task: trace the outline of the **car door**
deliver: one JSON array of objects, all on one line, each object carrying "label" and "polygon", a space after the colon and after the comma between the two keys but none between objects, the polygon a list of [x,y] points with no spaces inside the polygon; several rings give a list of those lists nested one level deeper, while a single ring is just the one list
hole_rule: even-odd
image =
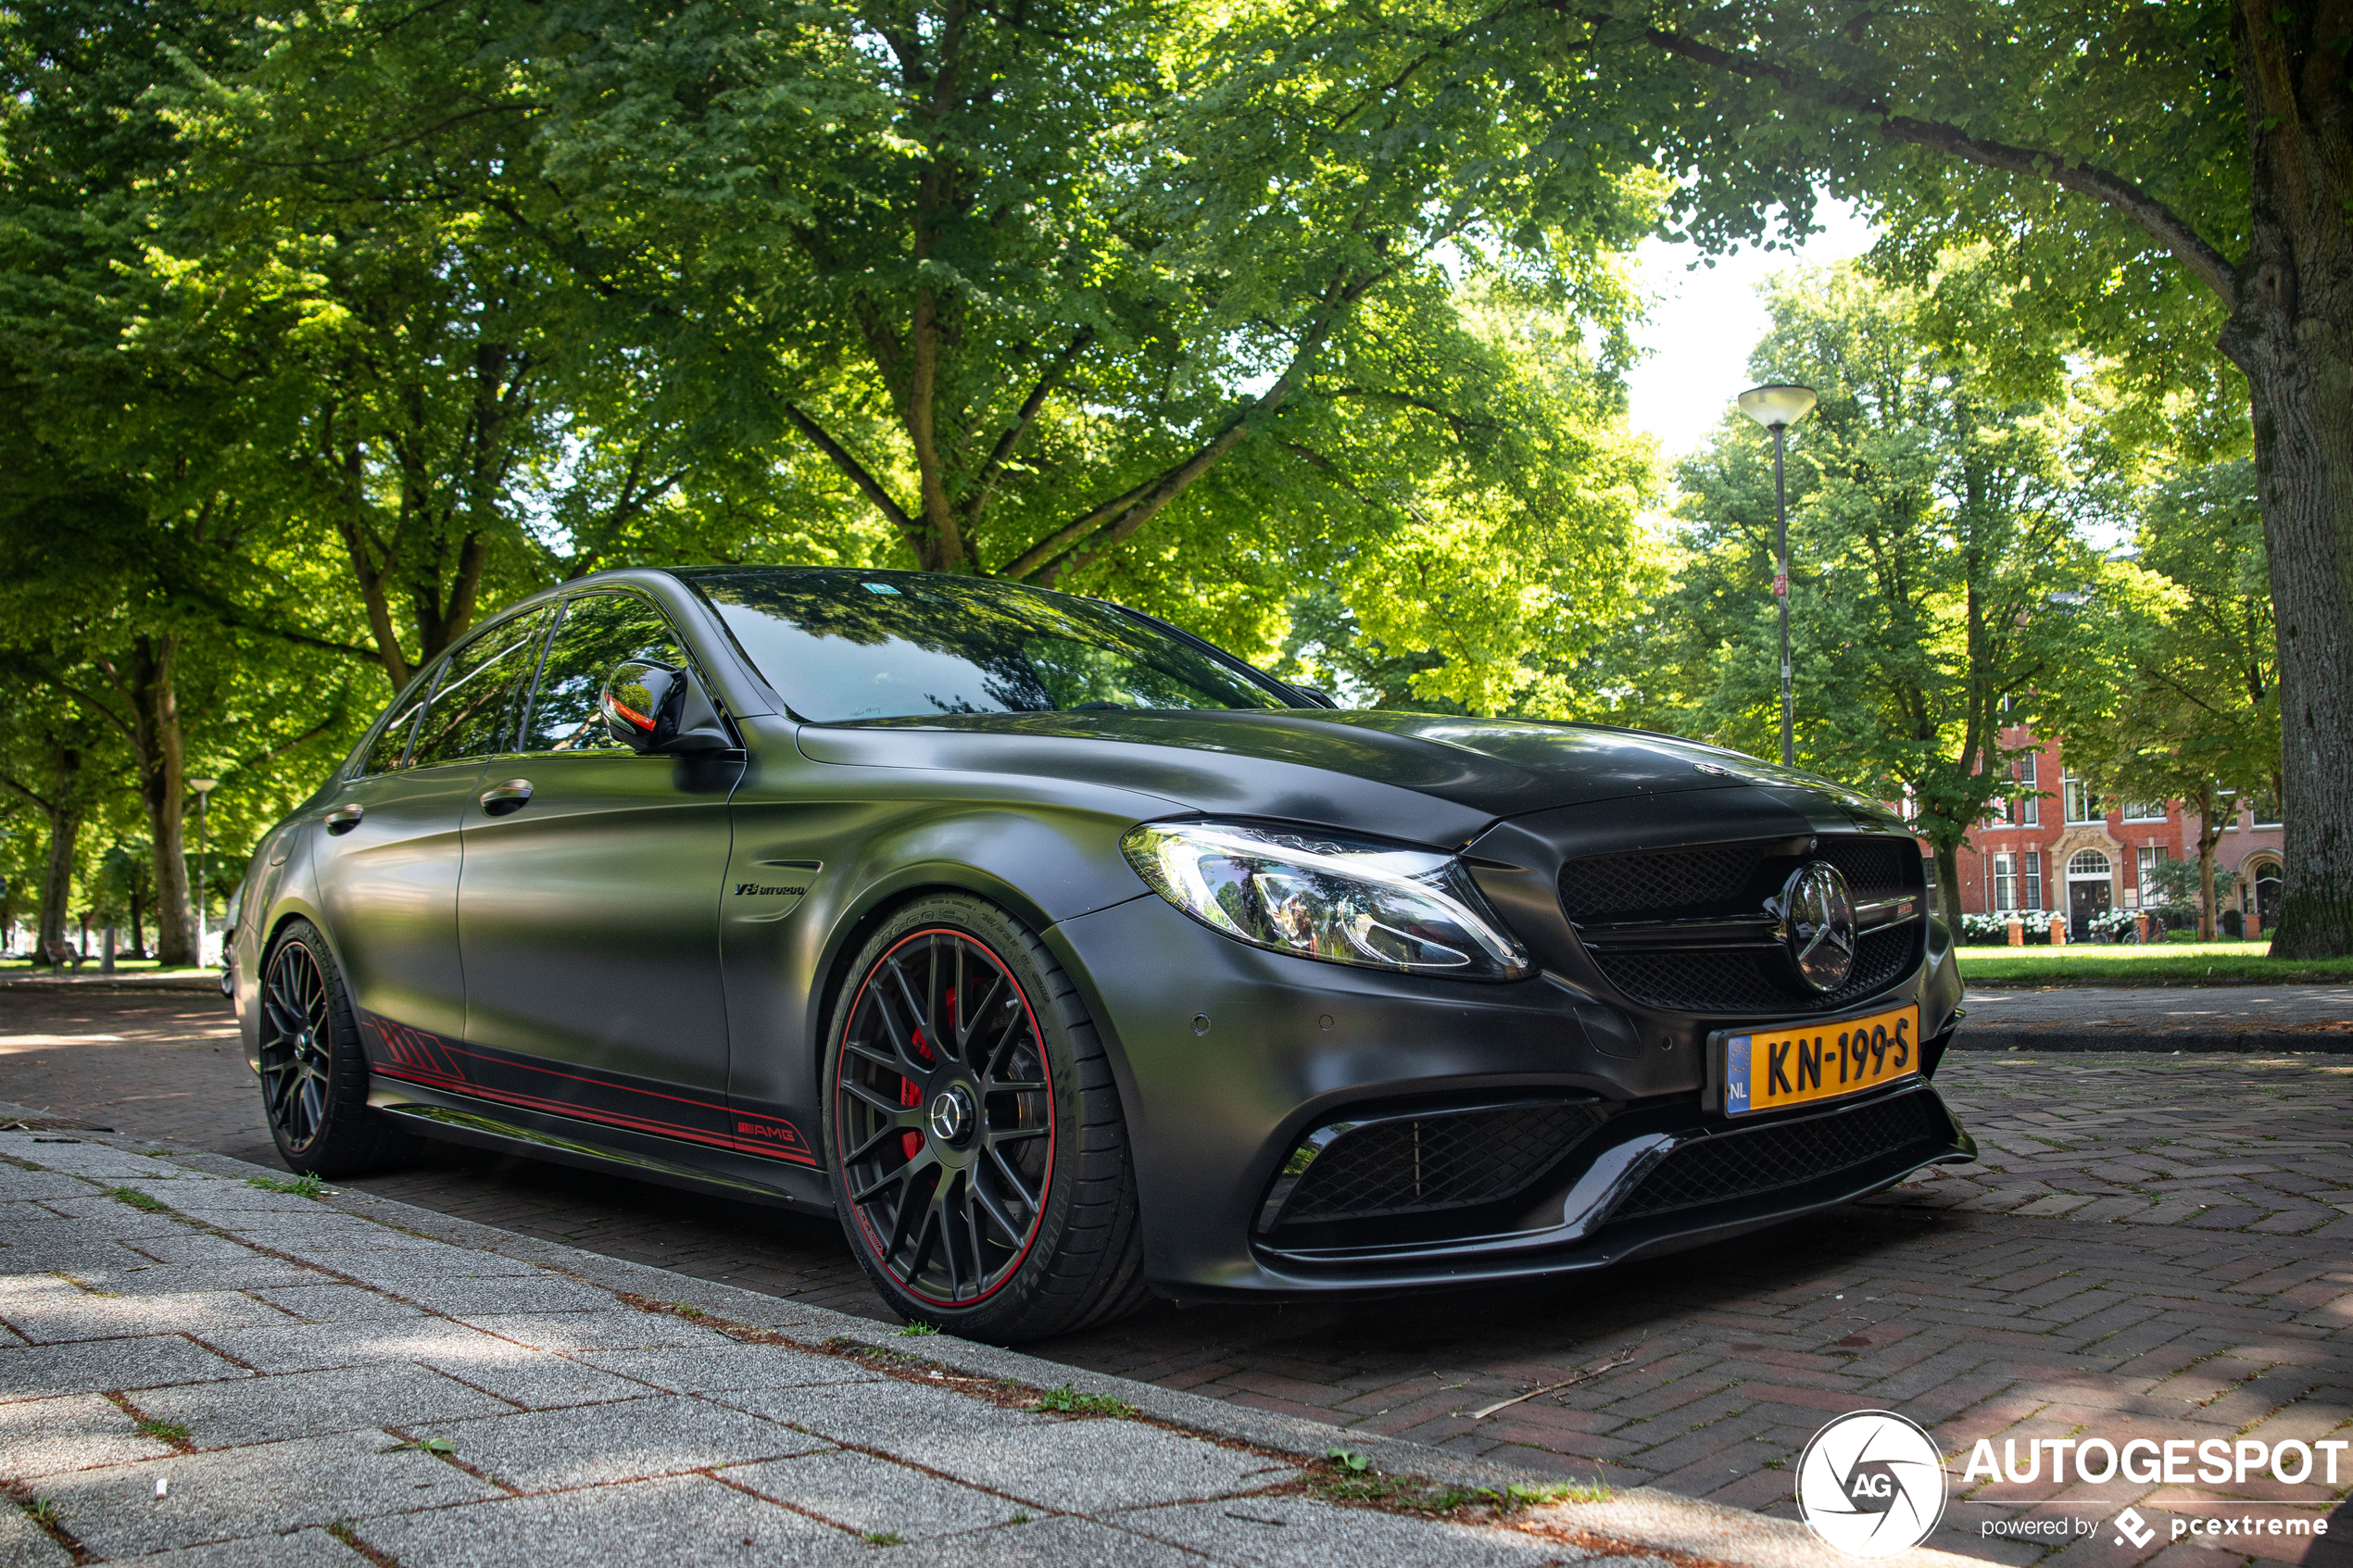
[{"label": "car door", "polygon": [[688,653],[657,605],[635,592],[590,591],[563,603],[515,749],[484,772],[479,798],[464,815],[465,864],[459,893],[459,925],[467,981],[466,1035],[487,1083],[509,1103],[638,1132],[727,1148],[727,1036],[720,972],[718,909],[729,848],[728,797],[743,768],[740,753],[692,758],[636,754],[609,738],[597,709],[604,676],[619,662],[638,658],[692,669]]},{"label": "car door", "polygon": [[487,626],[431,668],[376,735],[363,762],[329,800],[314,858],[320,907],[352,993],[372,1056],[380,1055],[386,1022],[435,1037],[461,1037],[465,1025],[465,999],[457,921],[462,826],[485,755],[500,747],[532,672],[546,611]]}]

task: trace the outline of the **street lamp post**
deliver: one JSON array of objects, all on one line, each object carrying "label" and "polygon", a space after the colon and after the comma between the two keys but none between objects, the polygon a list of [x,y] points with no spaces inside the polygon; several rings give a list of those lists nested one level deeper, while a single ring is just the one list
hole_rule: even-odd
[{"label": "street lamp post", "polygon": [[1780,654],[1780,728],[1781,759],[1785,766],[1793,766],[1793,717],[1789,604],[1789,561],[1784,484],[1784,445],[1786,429],[1814,408],[1818,399],[1812,389],[1796,384],[1770,383],[1743,392],[1737,401],[1742,411],[1769,431],[1773,438],[1777,529],[1777,560],[1774,591],[1779,608]]},{"label": "street lamp post", "polygon": [[207,911],[206,882],[208,869],[207,828],[207,806],[209,794],[220,782],[212,778],[191,778],[185,782],[198,796],[199,849],[199,872],[197,881],[195,917],[196,956],[199,968],[204,962],[203,944]]}]

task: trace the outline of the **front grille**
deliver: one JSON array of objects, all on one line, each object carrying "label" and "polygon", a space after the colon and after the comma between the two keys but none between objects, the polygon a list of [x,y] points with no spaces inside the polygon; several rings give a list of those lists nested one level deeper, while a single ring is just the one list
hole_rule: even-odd
[{"label": "front grille", "polygon": [[1944,1142],[1949,1132],[1931,1095],[1916,1091],[1834,1114],[1713,1136],[1676,1148],[1610,1215],[1614,1221],[1655,1215],[1778,1190],[1862,1165],[1925,1141]]},{"label": "front grille", "polygon": [[1637,1002],[1667,1010],[1694,1012],[1768,1010],[1805,1015],[1842,1007],[1888,987],[1906,976],[1919,960],[1922,932],[1918,922],[1865,933],[1857,941],[1855,967],[1847,984],[1830,993],[1800,992],[1787,976],[1787,965],[1776,952],[1750,949],[1692,949],[1648,952],[1602,952],[1592,956],[1611,985]]},{"label": "front grille", "polygon": [[1714,905],[1739,897],[1749,885],[1768,845],[1765,842],[1748,842],[1684,848],[1594,856],[1570,861],[1563,869],[1560,880],[1563,906],[1572,920],[1584,921]]},{"label": "front grille", "polygon": [[1848,983],[1825,995],[1806,987],[1778,947],[1742,946],[1720,937],[1638,947],[1599,941],[1618,922],[1744,919],[1753,922],[1767,913],[1793,872],[1810,859],[1821,859],[1839,868],[1858,905],[1921,892],[1925,884],[1915,842],[1884,835],[1825,834],[1813,839],[1785,838],[1591,856],[1565,863],[1558,880],[1563,908],[1592,943],[1588,950],[1605,981],[1630,1000],[1648,1006],[1688,1012],[1779,1012],[1803,1015],[1840,1008],[1886,990],[1914,972],[1923,952],[1919,917],[1861,935]]},{"label": "front grille", "polygon": [[1600,1123],[1601,1113],[1590,1105],[1554,1103],[1447,1113],[1370,1123],[1341,1135],[1314,1159],[1278,1215],[1282,1224],[1426,1212],[1500,1201],[1529,1187]]}]

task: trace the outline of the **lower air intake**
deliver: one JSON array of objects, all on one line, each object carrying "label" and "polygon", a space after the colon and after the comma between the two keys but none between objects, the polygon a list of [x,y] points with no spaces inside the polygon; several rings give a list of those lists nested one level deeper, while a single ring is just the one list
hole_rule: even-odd
[{"label": "lower air intake", "polygon": [[1682,1145],[1670,1153],[1611,1214],[1612,1221],[1646,1217],[1779,1190],[1869,1163],[1924,1142],[1943,1143],[1950,1135],[1945,1117],[1931,1094],[1908,1093],[1837,1113],[1723,1134]]},{"label": "lower air intake", "polygon": [[1591,1106],[1553,1102],[1381,1121],[1343,1132],[1314,1158],[1281,1209],[1277,1223],[1281,1225],[1420,1213],[1481,1205],[1505,1199],[1531,1185],[1600,1123],[1600,1114]]}]

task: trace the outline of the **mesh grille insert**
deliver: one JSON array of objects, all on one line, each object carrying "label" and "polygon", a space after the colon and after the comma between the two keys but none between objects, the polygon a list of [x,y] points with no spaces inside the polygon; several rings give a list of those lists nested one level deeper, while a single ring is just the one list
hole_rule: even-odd
[{"label": "mesh grille insert", "polygon": [[1869,1162],[1925,1140],[1943,1140],[1946,1130],[1930,1094],[1911,1093],[1836,1114],[1712,1136],[1675,1149],[1610,1216],[1617,1221],[1675,1211],[1783,1188]]},{"label": "mesh grille insert", "polygon": [[1913,922],[1867,933],[1858,940],[1854,972],[1845,985],[1831,993],[1798,993],[1786,978],[1779,955],[1751,950],[1708,949],[1592,954],[1593,960],[1612,985],[1638,1002],[1660,1008],[1696,1012],[1764,1010],[1802,1014],[1839,1008],[1888,987],[1907,975],[1919,961],[1924,928]]},{"label": "mesh grille insert", "polygon": [[1570,918],[1580,921],[1718,904],[1738,897],[1747,886],[1765,853],[1766,843],[1752,842],[1587,857],[1566,863],[1560,876],[1562,902]]},{"label": "mesh grille insert", "polygon": [[1378,1123],[1340,1135],[1319,1155],[1300,1180],[1279,1219],[1279,1224],[1411,1213],[1473,1206],[1508,1198],[1531,1185],[1598,1124],[1602,1114],[1591,1106],[1564,1103],[1495,1109]]}]

